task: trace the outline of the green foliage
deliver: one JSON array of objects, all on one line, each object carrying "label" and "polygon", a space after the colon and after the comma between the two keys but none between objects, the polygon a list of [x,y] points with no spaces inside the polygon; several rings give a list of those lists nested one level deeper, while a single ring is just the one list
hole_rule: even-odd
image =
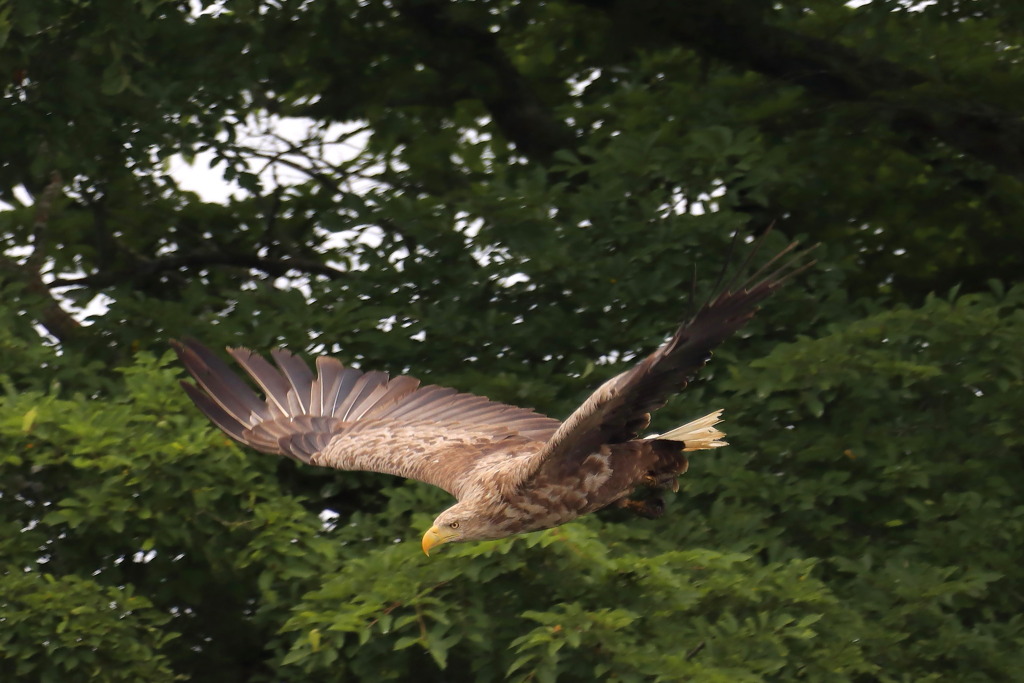
[{"label": "green foliage", "polygon": [[132,590],[103,586],[91,580],[69,575],[58,578],[37,572],[19,573],[13,571],[0,577],[0,612],[4,620],[4,628],[0,636],[0,670],[7,680],[61,681],[78,678],[99,681],[175,681],[167,657],[159,651],[176,635],[161,630],[170,620],[170,616],[154,607],[148,599],[134,594]]},{"label": "green foliage", "polygon": [[[629,547],[639,539],[619,532],[610,544],[588,525],[576,524],[515,542],[500,541],[452,551],[446,564],[413,557],[411,548],[399,546],[376,551],[348,566],[320,590],[309,595],[285,628],[299,636],[284,663],[299,662],[308,674],[342,681],[348,673],[372,673],[401,681],[410,669],[430,670],[425,654],[439,667],[465,671],[468,677],[517,680],[677,680],[693,676],[703,680],[754,679],[787,671],[787,660],[801,660],[804,671],[871,671],[858,649],[847,646],[852,631],[826,586],[810,577],[814,563],[806,561],[764,565],[749,556],[704,550],[636,554]],[[531,596],[544,596],[544,609],[529,608]],[[835,620],[823,628],[812,628],[826,613]],[[342,616],[337,604],[359,604]],[[494,643],[508,643],[508,651],[493,651]],[[813,661],[819,658],[829,661],[825,670]],[[387,576],[376,574],[382,566],[389,569]],[[415,573],[402,570],[416,564]]]},{"label": "green foliage", "polygon": [[[654,523],[593,518],[518,539],[454,547],[428,560],[411,541],[445,500],[419,483],[391,489],[382,514],[354,514],[333,529],[277,489],[271,459],[242,454],[184,404],[164,360],[144,356],[125,372],[125,397],[100,401],[32,393],[7,396],[0,417],[4,446],[4,517],[10,525],[5,555],[30,571],[9,573],[3,581],[35,586],[2,606],[17,633],[54,631],[42,652],[18,640],[3,652],[26,668],[50,651],[47,667],[101,666],[120,630],[80,652],[67,614],[113,619],[139,645],[115,655],[158,672],[183,656],[180,644],[201,641],[232,621],[267,649],[266,666],[278,680],[405,680],[414,669],[421,680],[761,680],[772,678],[927,680],[954,670],[962,680],[1006,680],[1020,665],[1024,624],[1012,599],[1024,585],[1014,542],[1024,530],[1024,509],[1016,493],[1024,483],[1019,457],[1021,379],[1022,287],[1001,295],[974,295],[883,312],[820,337],[781,346],[743,372],[718,381],[736,446],[713,456],[699,455],[667,517]],[[43,571],[59,571],[75,590],[56,591]],[[130,618],[88,606],[96,602],[130,606]],[[226,654],[193,656],[209,667]]]},{"label": "green foliage", "polygon": [[[0,550],[0,677],[5,680],[844,681],[1015,680],[1024,666],[1024,575],[1020,563],[1024,383],[1022,258],[1021,3],[986,1],[818,3],[549,1],[241,2],[12,0],[0,5]],[[520,539],[447,548],[428,561],[414,540],[449,500],[442,491],[364,473],[332,473],[244,451],[206,424],[182,394],[166,340],[191,334],[210,344],[327,352],[364,367],[400,372],[564,416],[597,385],[655,346],[683,316],[696,263],[699,301],[727,261],[733,232],[758,233],[776,222],[762,255],[797,237],[823,242],[817,266],[777,296],[680,397],[655,416],[656,431],[724,406],[731,448],[696,455],[664,519],[644,522],[613,511]],[[235,193],[220,204],[186,190],[169,168],[174,155],[215,162]],[[299,120],[312,125],[288,142],[265,133]]]},{"label": "green foliage", "polygon": [[[827,558],[829,583],[845,600],[858,601],[889,633],[876,661],[886,670],[905,672],[911,680],[925,680],[940,663],[963,680],[1001,680],[1020,662],[1003,647],[1022,638],[1018,604],[996,598],[1019,593],[1024,576],[1013,548],[1024,529],[1024,509],[1019,494],[1024,478],[1020,457],[1024,363],[1019,341],[1024,331],[1024,287],[944,300],[931,296],[921,309],[896,308],[838,328],[823,337],[780,346],[745,372],[722,384],[743,404],[757,403],[764,410],[734,429],[738,440],[751,441],[782,424],[792,431],[784,444],[768,444],[738,461],[729,456],[709,464],[709,475],[720,474],[715,486],[694,488],[708,500],[708,544],[760,551],[769,557],[812,556]],[[742,500],[748,520],[758,516],[758,533],[720,516],[722,500]],[[934,640],[917,640],[921,633],[935,633]],[[864,601],[866,595],[880,601],[874,608]]]},{"label": "green foliage", "polygon": [[[139,609],[152,607],[175,618],[161,620],[184,637],[164,645],[164,639],[153,638],[151,648],[179,658],[193,649],[189,668],[215,664],[233,644],[219,639],[217,648],[202,645],[213,634],[226,631],[239,638],[265,626],[252,607],[264,591],[282,600],[295,600],[319,571],[319,563],[334,558],[333,544],[309,525],[309,515],[294,498],[280,495],[271,460],[251,462],[222,436],[196,420],[177,389],[174,372],[166,369],[169,353],[159,362],[146,355],[125,372],[124,397],[99,401],[81,395],[69,398],[31,392],[6,395],[0,420],[5,488],[0,504],[8,531],[4,555],[11,565],[5,580],[22,580],[20,572],[44,570],[67,578],[90,577],[71,584],[77,593],[114,591],[103,587],[134,586]],[[51,608],[57,616],[75,600],[74,593]],[[34,626],[63,629],[55,616]],[[121,656],[147,659],[146,652],[125,650]],[[95,645],[101,650],[115,646],[105,640]],[[154,609],[140,612],[152,623]],[[107,618],[122,618],[112,607]],[[145,621],[134,628],[153,630]]]}]

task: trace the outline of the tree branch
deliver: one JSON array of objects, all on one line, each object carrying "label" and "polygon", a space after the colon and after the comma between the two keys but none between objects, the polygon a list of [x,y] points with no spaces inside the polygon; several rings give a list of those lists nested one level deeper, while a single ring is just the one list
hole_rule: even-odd
[{"label": "tree branch", "polygon": [[467,69],[475,69],[482,77],[474,79],[467,94],[480,100],[491,115],[500,131],[522,153],[543,163],[550,160],[555,151],[562,149],[574,150],[579,145],[575,134],[536,94],[530,82],[518,71],[498,44],[496,35],[479,26],[452,20],[448,11],[450,4],[446,2],[423,1],[398,3],[399,12],[405,17],[436,45],[436,49],[424,52],[424,59],[440,72],[450,76],[452,81],[464,80]]},{"label": "tree branch", "polygon": [[42,278],[41,272],[45,264],[45,247],[48,227],[53,210],[53,206],[63,187],[62,176],[56,170],[50,174],[50,181],[38,196],[33,221],[31,239],[33,250],[24,263],[20,264],[14,259],[0,254],[0,279],[22,284],[28,293],[37,297],[43,302],[35,316],[35,320],[60,342],[65,343],[82,335],[83,327],[77,320],[61,307]]},{"label": "tree branch", "polygon": [[281,277],[295,271],[337,279],[346,276],[345,272],[313,260],[294,258],[267,258],[254,255],[208,251],[197,251],[191,253],[170,255],[154,259],[142,259],[130,269],[99,272],[79,278],[58,278],[50,285],[50,289],[78,287],[104,288],[124,282],[149,280],[163,273],[184,268],[201,268],[213,266],[237,267],[258,270],[275,277]]}]

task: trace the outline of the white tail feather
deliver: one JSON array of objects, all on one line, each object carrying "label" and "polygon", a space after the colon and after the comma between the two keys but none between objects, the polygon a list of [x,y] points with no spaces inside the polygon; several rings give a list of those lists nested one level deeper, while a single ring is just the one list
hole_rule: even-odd
[{"label": "white tail feather", "polygon": [[684,451],[690,451],[716,448],[728,445],[723,439],[726,435],[714,426],[721,422],[720,416],[724,409],[719,409],[707,415],[660,435],[652,435],[645,438],[652,439],[659,439],[677,441],[685,443]]}]

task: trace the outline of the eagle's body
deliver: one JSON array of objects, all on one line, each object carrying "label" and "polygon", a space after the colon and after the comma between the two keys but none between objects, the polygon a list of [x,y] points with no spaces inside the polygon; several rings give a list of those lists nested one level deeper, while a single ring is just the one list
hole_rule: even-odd
[{"label": "eagle's body", "polygon": [[182,383],[198,407],[228,435],[259,450],[285,455],[305,463],[347,470],[368,470],[421,480],[447,490],[459,501],[440,515],[423,539],[424,551],[444,542],[492,539],[553,527],[612,504],[633,506],[627,496],[640,485],[677,488],[676,478],[687,470],[686,452],[726,445],[716,427],[720,410],[660,436],[638,439],[654,411],[683,386],[710,357],[710,351],[750,319],[759,303],[802,267],[797,256],[763,277],[766,266],[733,292],[728,285],[654,353],[597,389],[564,423],[534,412],[436,386],[421,387],[414,378],[346,368],[335,358],[317,357],[315,376],[303,361],[282,349],[271,352],[277,367],[245,348],[228,351],[265,392],[264,400],[208,349],[193,341],[173,344],[199,386]]},{"label": "eagle's body", "polygon": [[687,469],[683,443],[670,441],[636,440],[620,444],[603,445],[571,468],[561,467],[539,472],[528,484],[510,495],[496,498],[487,513],[496,538],[558,526],[581,516],[623,501],[639,486],[660,480],[651,472],[656,472],[674,480]]}]

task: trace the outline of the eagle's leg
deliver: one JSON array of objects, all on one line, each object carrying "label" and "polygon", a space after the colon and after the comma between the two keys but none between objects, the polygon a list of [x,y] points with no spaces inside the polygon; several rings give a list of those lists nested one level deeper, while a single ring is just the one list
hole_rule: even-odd
[{"label": "eagle's leg", "polygon": [[679,492],[679,483],[678,481],[679,473],[673,472],[665,472],[657,473],[651,472],[642,479],[643,485],[655,489],[668,489],[674,492]]},{"label": "eagle's leg", "polygon": [[651,519],[656,519],[664,515],[665,507],[662,497],[655,496],[650,498],[640,499],[623,498],[616,502],[615,506],[631,511],[639,516]]},{"label": "eagle's leg", "polygon": [[683,444],[675,441],[658,439],[651,442],[656,458],[639,482],[645,486],[655,490],[663,490],[667,489],[677,493],[679,489],[678,478],[688,470],[688,461]]}]

